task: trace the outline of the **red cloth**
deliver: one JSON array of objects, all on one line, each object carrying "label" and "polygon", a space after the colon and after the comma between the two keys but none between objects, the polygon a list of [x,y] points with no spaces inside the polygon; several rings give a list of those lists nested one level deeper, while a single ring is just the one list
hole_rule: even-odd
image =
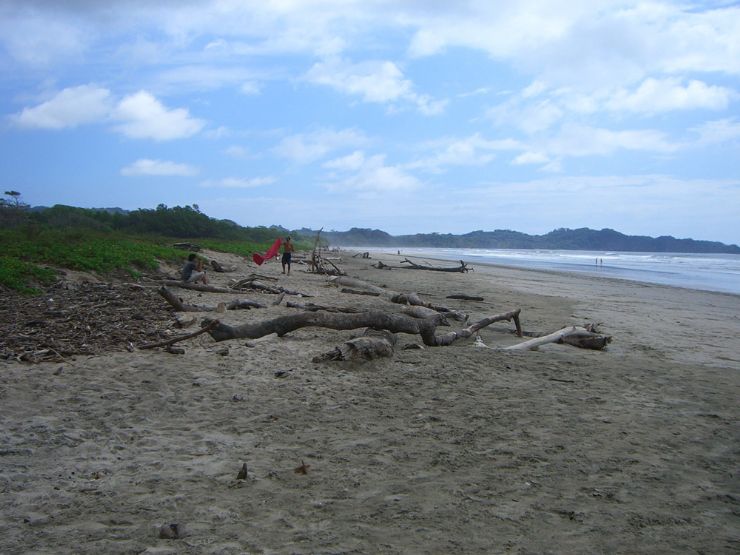
[{"label": "red cloth", "polygon": [[252,257],[254,262],[258,265],[260,265],[266,261],[274,257],[278,254],[282,241],[279,237],[268,250],[264,256],[257,253],[253,253]]}]

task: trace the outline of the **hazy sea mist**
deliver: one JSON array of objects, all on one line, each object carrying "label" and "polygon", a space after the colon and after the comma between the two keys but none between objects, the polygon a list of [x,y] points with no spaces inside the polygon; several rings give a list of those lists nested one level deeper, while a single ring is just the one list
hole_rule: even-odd
[{"label": "hazy sea mist", "polygon": [[[410,257],[427,257],[440,259],[461,260],[470,263],[494,264],[525,268],[570,272],[703,290],[740,294],[740,255],[728,254],[661,253],[641,252],[587,251],[562,250],[418,248],[400,248],[401,253]],[[353,249],[363,251],[396,253],[398,249],[383,247],[354,247]]]}]

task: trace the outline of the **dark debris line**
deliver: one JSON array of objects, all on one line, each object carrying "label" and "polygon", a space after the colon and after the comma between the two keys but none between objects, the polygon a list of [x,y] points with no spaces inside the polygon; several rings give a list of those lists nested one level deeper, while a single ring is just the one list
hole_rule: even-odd
[{"label": "dark debris line", "polygon": [[27,362],[62,361],[73,355],[91,355],[114,351],[130,350],[132,346],[165,338],[165,330],[172,325],[172,311],[153,289],[122,283],[75,283],[60,281],[38,297],[25,297],[12,292],[2,292],[3,301],[0,305],[0,358]]}]

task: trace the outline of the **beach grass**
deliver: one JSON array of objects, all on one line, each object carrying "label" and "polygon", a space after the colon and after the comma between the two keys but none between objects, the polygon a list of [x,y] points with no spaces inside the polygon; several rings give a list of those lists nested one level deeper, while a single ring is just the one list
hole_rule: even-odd
[{"label": "beach grass", "polygon": [[[138,235],[129,235],[116,232],[94,231],[87,229],[51,229],[29,228],[0,230],[0,285],[25,294],[38,294],[40,286],[53,283],[56,273],[51,267],[106,274],[122,271],[135,278],[143,271],[152,271],[158,268],[160,260],[180,264],[189,253],[170,245],[183,239]],[[246,257],[252,253],[266,250],[268,245],[250,242],[207,239],[190,239],[189,241],[213,250],[238,254]]]}]

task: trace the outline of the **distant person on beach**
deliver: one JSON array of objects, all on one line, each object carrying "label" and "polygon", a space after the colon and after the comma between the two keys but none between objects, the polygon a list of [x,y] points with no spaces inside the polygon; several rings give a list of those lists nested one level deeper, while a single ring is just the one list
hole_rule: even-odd
[{"label": "distant person on beach", "polygon": [[283,248],[283,252],[281,261],[282,263],[282,273],[286,275],[286,265],[287,267],[287,275],[290,275],[291,265],[292,252],[294,252],[294,246],[289,235],[285,240],[282,246]]},{"label": "distant person on beach", "polygon": [[208,283],[206,272],[203,266],[203,261],[193,253],[188,256],[188,260],[183,267],[181,272],[182,280],[187,283],[195,283],[201,280],[204,284]]}]

